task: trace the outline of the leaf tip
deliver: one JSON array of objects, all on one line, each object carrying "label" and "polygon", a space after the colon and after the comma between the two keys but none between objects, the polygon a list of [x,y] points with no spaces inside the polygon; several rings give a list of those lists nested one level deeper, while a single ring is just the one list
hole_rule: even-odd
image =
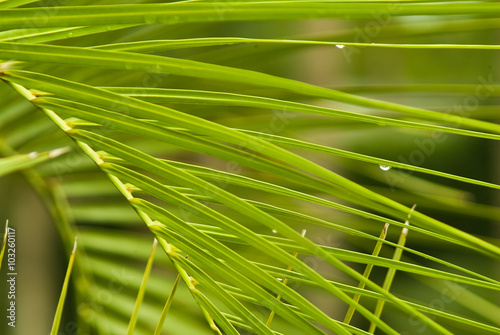
[{"label": "leaf tip", "polygon": [[383,232],[384,236],[386,235],[389,227],[389,223],[385,223],[384,227],[383,228]]},{"label": "leaf tip", "polygon": [[11,60],[8,61],[2,62],[0,64],[0,75],[7,75],[6,71],[7,71],[17,68],[15,67],[22,62]]},{"label": "leaf tip", "polygon": [[73,256],[76,252],[77,244],[77,236],[75,236],[73,250],[72,249],[72,254]]},{"label": "leaf tip", "polygon": [[66,153],[70,151],[70,147],[66,146],[66,147],[59,148],[49,151],[48,156],[49,154],[49,158],[55,158]]}]

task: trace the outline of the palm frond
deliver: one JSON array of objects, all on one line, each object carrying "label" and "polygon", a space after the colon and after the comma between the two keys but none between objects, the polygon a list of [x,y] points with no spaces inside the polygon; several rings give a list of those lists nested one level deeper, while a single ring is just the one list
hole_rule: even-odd
[{"label": "palm frond", "polygon": [[[464,70],[462,82],[451,67],[442,69],[433,56],[454,53],[463,60],[492,62],[499,48],[497,41],[499,7],[493,1],[367,2],[269,1],[185,1],[160,4],[80,1],[48,8],[44,2],[11,0],[0,3],[0,94],[3,104],[0,113],[1,144],[0,175],[19,170],[47,207],[68,256],[77,235],[79,246],[73,273],[74,293],[64,284],[63,294],[73,294],[76,307],[68,306],[65,313],[75,317],[79,329],[89,334],[297,334],[368,334],[376,331],[387,333],[487,334],[500,332],[495,296],[500,290],[500,282],[491,268],[497,266],[500,255],[499,239],[478,225],[492,227],[500,214],[484,191],[498,195],[499,179],[470,169],[458,169],[452,160],[472,154],[491,165],[476,149],[481,146],[496,146],[500,136],[498,120],[498,87],[491,73],[480,75]],[[313,76],[315,62],[328,69],[330,60],[315,55],[329,54],[337,68],[352,69],[348,80],[327,79],[325,85]],[[149,244],[153,236],[162,248],[153,262]],[[58,306],[53,332],[62,327],[65,317]],[[409,63],[392,72],[385,59]],[[399,238],[386,225],[403,228]],[[326,24],[327,29],[307,32],[314,25]],[[384,79],[399,76],[403,79],[394,84]]]}]

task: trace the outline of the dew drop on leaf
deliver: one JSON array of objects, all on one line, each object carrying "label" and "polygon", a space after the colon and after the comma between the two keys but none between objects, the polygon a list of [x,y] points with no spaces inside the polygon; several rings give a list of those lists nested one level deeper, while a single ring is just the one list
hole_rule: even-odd
[{"label": "dew drop on leaf", "polygon": [[385,165],[379,165],[380,169],[384,171],[387,171],[391,169],[391,166]]}]

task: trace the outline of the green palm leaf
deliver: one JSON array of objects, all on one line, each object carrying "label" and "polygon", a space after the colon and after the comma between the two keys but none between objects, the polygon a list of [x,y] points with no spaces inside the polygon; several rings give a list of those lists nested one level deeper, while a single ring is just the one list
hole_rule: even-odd
[{"label": "green palm leaf", "polygon": [[[66,278],[61,301],[69,294],[74,304],[58,305],[53,331],[69,331],[72,326],[87,334],[368,334],[374,331],[390,334],[488,334],[500,332],[497,302],[500,281],[491,268],[498,265],[500,249],[493,222],[499,213],[492,200],[500,188],[498,178],[474,171],[493,164],[478,148],[499,148],[498,87],[491,73],[478,75],[465,67],[461,78],[451,67],[468,59],[483,64],[496,60],[499,6],[490,1],[417,2],[357,1],[352,3],[308,1],[185,1],[162,4],[81,1],[49,7],[45,2],[8,0],[0,3],[0,130],[0,173],[9,184],[21,177],[29,183],[49,213],[65,252],[69,255],[76,235],[80,244],[72,275],[73,289]],[[335,65],[335,75],[319,80],[331,63],[317,52],[329,55]],[[390,224],[405,229],[401,239],[383,228]],[[156,238],[163,251],[150,255],[150,238]],[[9,216],[10,226],[26,225]],[[449,66],[439,59],[453,53]],[[343,71],[350,74],[344,81],[335,77]],[[328,26],[306,34],[315,24]],[[464,164],[469,154],[477,164]],[[321,64],[322,70],[314,74],[314,64]]]}]

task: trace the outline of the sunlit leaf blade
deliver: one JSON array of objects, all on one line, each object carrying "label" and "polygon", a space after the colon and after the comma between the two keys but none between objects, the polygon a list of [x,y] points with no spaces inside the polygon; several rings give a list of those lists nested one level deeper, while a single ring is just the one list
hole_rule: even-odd
[{"label": "sunlit leaf blade", "polygon": [[[356,198],[360,196],[366,198],[362,203],[379,210],[389,212],[393,215],[401,217],[403,212],[409,212],[408,208],[402,205],[365,188],[304,158],[282,149],[263,140],[214,123],[159,106],[126,97],[118,98],[115,94],[83,85],[23,71],[10,71],[8,76],[3,76],[4,80],[14,81],[18,84],[26,84],[31,85],[38,82],[43,78],[44,82],[40,85],[39,89],[51,91],[56,88],[57,92],[66,94],[73,99],[84,102],[88,102],[102,107],[123,108],[130,112],[134,111],[138,117],[156,118],[161,122],[165,122],[181,127],[187,127],[209,136],[214,136],[238,145],[242,143],[250,143],[251,149],[273,156],[277,159],[301,166],[301,168],[326,180],[331,188],[341,187],[342,194],[350,200],[357,202]],[[477,247],[490,254],[495,255],[500,254],[499,248],[473,236],[429,217],[418,212],[414,213],[415,224],[455,237],[471,247]],[[68,128],[67,124],[62,126]],[[316,180],[310,178],[311,182]]]},{"label": "sunlit leaf blade", "polygon": [[453,127],[448,127],[397,119],[383,117],[340,110],[273,99],[261,97],[220,92],[168,89],[131,88],[123,87],[105,87],[110,91],[143,99],[150,102],[161,103],[199,104],[208,105],[235,106],[242,106],[283,110],[283,114],[288,111],[314,114],[346,119],[377,124],[383,126],[393,126],[413,128],[432,131],[495,139],[500,139],[499,135],[467,130]]},{"label": "sunlit leaf blade", "polygon": [[152,53],[180,48],[204,47],[209,46],[231,45],[251,43],[295,45],[324,46],[344,47],[348,46],[398,48],[435,49],[500,49],[500,45],[442,44],[412,44],[370,43],[344,42],[315,41],[311,40],[266,39],[237,38],[202,38],[198,39],[160,40],[112,44],[110,45],[99,45],[95,49],[122,51],[142,53]]},{"label": "sunlit leaf blade", "polygon": [[70,148],[58,148],[60,149],[55,149],[48,152],[36,153],[38,152],[32,152],[28,154],[22,154],[4,158],[0,158],[0,176],[14,172],[32,167],[51,159],[55,158],[67,152]]},{"label": "sunlit leaf blade", "polygon": [[171,290],[161,314],[160,319],[156,328],[155,331],[154,335],[160,335],[167,315],[173,300],[176,290],[181,278],[180,273],[177,277]]},{"label": "sunlit leaf blade", "polygon": [[302,94],[329,99],[350,104],[379,109],[396,111],[420,118],[441,122],[453,123],[496,134],[500,134],[500,126],[492,123],[467,118],[451,113],[446,114],[414,107],[376,100],[316,86],[301,82],[252,71],[227,67],[187,60],[150,55],[134,54],[104,50],[74,49],[69,47],[53,46],[33,46],[28,44],[4,43],[0,42],[0,57],[8,59],[13,58],[26,61],[35,61],[58,62],[75,65],[104,67],[115,69],[140,70],[156,73],[171,74],[212,79],[225,80],[241,83],[245,83],[283,89]]},{"label": "sunlit leaf blade", "polygon": [[9,228],[8,227],[8,220],[6,220],[5,227],[4,235],[3,237],[2,244],[0,250],[0,270],[2,264],[3,258],[7,243],[8,233]]},{"label": "sunlit leaf blade", "polygon": [[[389,291],[393,281],[397,270],[393,268],[389,268],[387,272],[386,276],[384,280],[383,287],[385,290]],[[405,245],[408,232],[408,228],[404,227],[401,233],[398,241],[398,245],[403,246]],[[379,299],[375,308],[375,314],[379,317],[381,316],[384,306],[385,302]],[[400,248],[396,248],[393,255],[393,260],[398,261],[400,260],[403,250]],[[415,204],[411,209],[405,224],[408,225],[412,214],[416,206]],[[369,328],[369,332],[373,334],[376,328],[376,325],[372,323]]]},{"label": "sunlit leaf blade", "polygon": [[[348,310],[344,319],[344,323],[345,323],[349,324],[354,314],[355,310],[351,305]],[[370,264],[367,264],[363,273],[363,277],[369,278],[371,272],[373,268],[373,264],[369,263]],[[378,256],[383,244],[381,241],[377,241],[377,242],[374,249],[372,253],[373,256]],[[386,223],[379,237],[381,239],[385,239],[389,225],[387,224]],[[356,294],[353,298],[354,300],[358,302],[361,296],[360,294]],[[357,286],[361,289],[364,289],[365,284],[362,282]]]},{"label": "sunlit leaf blade", "polygon": [[137,297],[133,312],[132,313],[127,331],[127,335],[133,334],[139,315],[139,310],[145,295],[147,282],[153,265],[154,257],[156,249],[157,241],[155,238],[152,248],[150,256],[148,260],[144,274],[139,291]]},{"label": "sunlit leaf blade", "polygon": [[[368,3],[358,7],[356,3],[327,3],[311,1],[306,3],[293,1],[284,3],[280,2],[257,3],[249,2],[215,2],[211,3],[199,2],[192,3],[184,2],[172,3],[167,5],[153,4],[143,4],[138,8],[132,5],[98,6],[82,6],[62,7],[55,15],[50,12],[43,24],[53,27],[115,24],[152,24],[159,23],[170,24],[186,22],[204,22],[218,20],[263,20],[317,18],[345,18],[349,17],[370,18],[374,11],[387,10],[387,3]],[[462,2],[458,5],[453,3],[437,4],[422,4],[404,3],[392,6],[391,15],[458,15],[463,14],[472,15],[493,16],[500,11],[494,3],[468,3]],[[38,13],[40,9],[26,9],[13,11],[0,11],[0,27],[5,29],[22,25],[27,17],[32,17]]]},{"label": "sunlit leaf blade", "polygon": [[[268,326],[269,327],[273,319],[275,314],[272,310],[266,322],[266,326]],[[284,284],[282,285],[286,285],[288,281],[288,279],[286,276],[283,280],[283,278],[278,278],[276,279],[280,281]],[[296,252],[292,255],[296,258],[298,256],[298,252]],[[302,232],[302,236],[305,236],[306,232],[306,230],[303,230]],[[277,300],[281,300],[281,296],[279,294],[276,298]],[[287,266],[287,271],[289,271],[291,270],[291,266]]]},{"label": "sunlit leaf blade", "polygon": [[[83,136],[82,132],[68,131],[75,137],[88,142],[91,141],[93,145],[98,145],[100,149],[113,153],[124,159],[144,167],[148,166],[148,169],[154,171],[172,171],[176,177],[175,180],[184,179],[186,184],[196,189],[207,191],[228,205],[232,206],[243,213],[247,212],[260,217],[264,223],[269,221],[269,228],[279,230],[283,235],[287,236],[299,244],[309,249],[314,253],[319,255],[333,265],[341,269],[358,280],[363,281],[373,289],[386,296],[404,310],[410,309],[414,313],[418,313],[412,308],[398,300],[358,273],[346,266],[337,259],[306,239],[286,225],[272,217],[268,216],[245,203],[226,192],[220,189],[214,192],[214,186],[206,184],[192,176],[186,176],[184,171],[178,170],[174,170],[164,163],[154,162],[148,157],[135,151],[135,156],[129,156],[131,148],[126,149],[116,142],[101,138],[95,138],[91,140],[92,136],[88,133]],[[329,286],[328,288],[331,293],[337,295],[343,300],[350,304],[354,304],[366,317],[371,319],[371,316],[363,306],[357,304],[335,287]],[[298,263],[291,255],[281,253],[283,257],[287,257],[290,264],[294,264],[311,275],[319,280],[324,282],[324,278],[313,272],[301,262]],[[265,242],[248,232],[244,235],[246,239],[251,239],[255,245],[266,245],[275,248],[268,244],[261,244]],[[239,235],[244,232],[240,229],[237,230],[229,225],[225,226]],[[429,320],[427,322],[443,332],[443,328]]]},{"label": "sunlit leaf blade", "polygon": [[66,273],[66,274],[61,292],[56,311],[50,335],[55,335],[59,333],[59,328],[63,312],[64,305],[66,298],[68,290],[70,279],[71,274],[73,267],[75,256],[77,245],[77,239],[75,238],[73,250],[69,259],[68,267]]},{"label": "sunlit leaf blade", "polygon": [[[306,143],[302,141],[265,134],[260,133],[257,135],[275,143],[284,145],[285,147],[309,149],[315,151],[329,153],[338,156],[390,167],[391,168],[398,168],[430,174],[446,178],[457,180],[464,182],[483,186],[496,189],[500,189],[500,185],[483,181],[433,170],[400,162],[373,157],[361,154],[323,146],[310,143]],[[253,132],[248,132],[251,134],[256,134]]]}]

